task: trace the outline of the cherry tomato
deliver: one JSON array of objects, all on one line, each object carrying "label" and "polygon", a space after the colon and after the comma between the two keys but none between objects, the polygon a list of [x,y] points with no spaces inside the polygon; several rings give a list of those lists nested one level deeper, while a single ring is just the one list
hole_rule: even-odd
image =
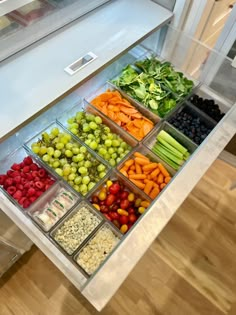
[{"label": "cherry tomato", "polygon": [[119,214],[115,212],[109,212],[109,216],[110,216],[112,220],[119,220]]},{"label": "cherry tomato", "polygon": [[135,212],[134,208],[129,208],[128,210],[129,214],[135,214]]},{"label": "cherry tomato", "polygon": [[119,205],[115,204],[112,205],[108,208],[112,211],[117,211],[119,209]]},{"label": "cherry tomato", "polygon": [[111,220],[111,219],[107,213],[105,213],[104,215],[110,222]]},{"label": "cherry tomato", "polygon": [[109,188],[109,192],[112,194],[116,195],[120,190],[121,187],[120,187],[119,183],[113,183]]},{"label": "cherry tomato", "polygon": [[112,220],[112,223],[119,229],[120,229],[120,225],[121,226],[118,220]]},{"label": "cherry tomato", "polygon": [[101,201],[105,200],[107,196],[105,192],[104,191],[100,191],[98,195],[99,200]]},{"label": "cherry tomato", "polygon": [[129,222],[132,224],[137,220],[137,216],[134,214],[130,214],[128,218],[129,218]]},{"label": "cherry tomato", "polygon": [[124,210],[128,208],[130,204],[128,200],[126,198],[124,201],[123,199],[120,203],[120,208],[124,209]]},{"label": "cherry tomato", "polygon": [[103,213],[105,213],[109,212],[109,208],[105,205],[101,205],[100,207],[100,211]]},{"label": "cherry tomato", "polygon": [[109,194],[106,199],[106,202],[105,202],[107,206],[111,206],[114,202],[116,198],[116,196],[112,194]]},{"label": "cherry tomato", "polygon": [[99,199],[98,196],[94,195],[92,198],[92,203],[97,204],[99,203]]},{"label": "cherry tomato", "polygon": [[126,191],[123,191],[120,195],[120,197],[123,201],[123,199],[127,199],[129,195],[130,194]]},{"label": "cherry tomato", "polygon": [[119,218],[119,222],[123,225],[128,223],[129,219],[128,216],[120,216]]}]

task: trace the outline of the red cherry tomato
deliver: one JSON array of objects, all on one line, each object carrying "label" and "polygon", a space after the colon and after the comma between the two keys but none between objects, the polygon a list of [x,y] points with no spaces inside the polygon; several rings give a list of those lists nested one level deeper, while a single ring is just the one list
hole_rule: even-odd
[{"label": "red cherry tomato", "polygon": [[116,212],[110,212],[109,215],[110,216],[112,220],[119,220],[119,214]]},{"label": "red cherry tomato", "polygon": [[119,205],[115,204],[112,205],[108,208],[112,211],[117,211],[119,209]]},{"label": "red cherry tomato", "polygon": [[118,220],[112,220],[112,223],[119,229],[120,229],[120,225],[121,226]]},{"label": "red cherry tomato", "polygon": [[130,204],[128,200],[126,198],[125,200],[121,200],[120,204],[120,208],[126,210],[129,206]]},{"label": "red cherry tomato", "polygon": [[130,214],[128,218],[129,218],[129,222],[132,224],[137,220],[137,216],[134,214]]},{"label": "red cherry tomato", "polygon": [[129,194],[127,191],[123,191],[120,195],[120,197],[123,201],[123,199],[127,199]]},{"label": "red cherry tomato", "polygon": [[127,224],[129,220],[128,216],[120,216],[119,218],[119,222],[122,224],[120,225]]},{"label": "red cherry tomato", "polygon": [[135,214],[135,212],[134,208],[129,208],[128,210],[129,214]]},{"label": "red cherry tomato", "polygon": [[105,202],[107,206],[111,206],[114,202],[116,198],[116,196],[112,194],[109,194],[107,197]]},{"label": "red cherry tomato", "polygon": [[116,195],[120,190],[120,185],[117,183],[113,183],[109,188],[109,192],[112,194]]},{"label": "red cherry tomato", "polygon": [[104,215],[110,222],[111,220],[110,216],[106,213]]},{"label": "red cherry tomato", "polygon": [[100,207],[100,211],[103,213],[105,213],[109,212],[109,208],[105,205],[101,205]]}]

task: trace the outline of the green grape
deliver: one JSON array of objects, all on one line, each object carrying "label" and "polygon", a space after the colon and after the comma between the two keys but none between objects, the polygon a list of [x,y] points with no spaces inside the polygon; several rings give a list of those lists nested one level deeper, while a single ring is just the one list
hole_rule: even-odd
[{"label": "green grape", "polygon": [[92,140],[96,138],[95,137],[93,134],[89,134],[88,136],[87,134],[87,138]]},{"label": "green grape", "polygon": [[87,133],[88,132],[90,131],[90,127],[88,123],[85,123],[83,126],[83,131]]},{"label": "green grape", "polygon": [[59,142],[59,143],[56,144],[56,149],[61,150],[64,148],[64,144]]},{"label": "green grape", "polygon": [[85,146],[81,146],[80,149],[80,153],[86,153],[87,152],[87,148]]},{"label": "green grape", "polygon": [[80,167],[84,166],[85,161],[84,163],[84,161],[80,161],[79,163],[78,161],[78,167]]},{"label": "green grape", "polygon": [[54,148],[52,147],[48,147],[47,149],[47,153],[50,157],[51,156],[54,154]]},{"label": "green grape", "polygon": [[78,133],[78,129],[74,128],[71,128],[70,130],[73,134],[77,135]]},{"label": "green grape", "polygon": [[68,143],[71,139],[71,135],[67,133],[64,133],[64,135],[68,141]]},{"label": "green grape", "polygon": [[84,114],[83,112],[77,112],[75,118],[76,116],[76,120],[80,120],[79,121],[83,118]]},{"label": "green grape", "polygon": [[49,134],[47,132],[43,132],[42,135],[43,141],[48,143],[50,140]]},{"label": "green grape", "polygon": [[82,182],[82,177],[81,176],[77,176],[74,180],[74,182],[77,186],[78,185]]},{"label": "green grape", "polygon": [[108,140],[105,140],[105,146],[107,147],[111,147],[112,145],[112,141],[110,139],[106,139]]},{"label": "green grape", "polygon": [[104,127],[104,132],[106,133],[110,133],[110,128],[107,126]]},{"label": "green grape", "polygon": [[68,143],[68,140],[66,136],[62,136],[60,139],[60,142],[64,144],[64,145]]},{"label": "green grape", "polygon": [[91,142],[91,139],[88,139],[84,141],[86,145],[88,145],[89,146]]},{"label": "green grape", "polygon": [[109,133],[107,135],[107,139],[112,140],[113,140],[113,134]]},{"label": "green grape", "polygon": [[61,156],[62,152],[59,150],[55,150],[54,152],[54,156],[55,158],[59,158]]},{"label": "green grape", "polygon": [[63,175],[67,176],[71,173],[71,169],[70,166],[64,165],[63,170]]},{"label": "green grape", "polygon": [[114,153],[111,155],[112,159],[116,159],[117,158],[117,154],[115,153]]},{"label": "green grape", "polygon": [[105,160],[109,160],[111,156],[109,155],[111,154],[106,153],[104,156]]},{"label": "green grape", "polygon": [[68,180],[68,184],[73,187],[74,183],[72,180]]},{"label": "green grape", "polygon": [[90,181],[90,177],[88,176],[84,176],[82,180],[82,183],[86,185],[88,185],[88,184]]},{"label": "green grape", "polygon": [[74,117],[70,117],[72,118],[68,118],[67,121],[68,124],[73,124],[74,122]]},{"label": "green grape", "polygon": [[101,164],[100,163],[97,167],[97,171],[99,172],[103,172],[106,168],[105,165]]},{"label": "green grape", "polygon": [[39,155],[41,155],[41,156],[45,154],[46,154],[47,150],[47,147],[43,146],[42,146],[39,151]]},{"label": "green grape", "polygon": [[70,181],[74,181],[76,177],[77,176],[73,173],[69,174],[68,178]]},{"label": "green grape", "polygon": [[109,154],[113,154],[115,152],[114,148],[109,148],[108,151]]},{"label": "green grape", "polygon": [[127,147],[127,145],[123,140],[120,145],[120,147],[124,148],[125,150]]},{"label": "green grape", "polygon": [[122,159],[119,157],[116,159],[116,163],[118,164]]},{"label": "green grape", "polygon": [[66,149],[65,154],[67,157],[72,157],[73,155],[73,154],[71,150],[67,150]]},{"label": "green grape", "polygon": [[63,176],[63,170],[60,168],[56,168],[55,171],[59,176]]},{"label": "green grape", "polygon": [[88,190],[91,190],[96,184],[97,183],[91,182],[88,184]]},{"label": "green grape", "polygon": [[89,146],[91,146],[89,147],[93,150],[96,150],[98,145],[97,145],[96,141],[92,141]]},{"label": "green grape", "polygon": [[115,166],[116,165],[116,161],[113,159],[111,159],[110,158],[109,163],[111,166]]},{"label": "green grape", "polygon": [[124,152],[124,148],[120,147],[119,147],[117,151],[119,155],[120,154]]},{"label": "green grape", "polygon": [[87,161],[84,162],[84,166],[87,168],[89,168],[93,165],[92,164],[91,162],[87,160]]},{"label": "green grape", "polygon": [[54,161],[52,165],[54,169],[55,167],[55,169],[58,168],[60,166],[60,162],[58,161]]},{"label": "green grape", "polygon": [[40,150],[40,147],[38,146],[34,146],[33,145],[32,150],[35,154],[39,154]]},{"label": "green grape", "polygon": [[80,167],[79,170],[78,170],[81,175],[83,175],[87,174],[88,170],[86,167]]},{"label": "green grape", "polygon": [[120,141],[118,140],[114,140],[113,139],[112,144],[114,147],[119,147],[120,145]]},{"label": "green grape", "polygon": [[78,160],[78,162],[80,162],[84,160],[85,156],[83,153],[79,153],[77,156]]},{"label": "green grape", "polygon": [[73,154],[77,154],[75,155],[79,154],[80,150],[78,147],[72,147],[72,150]]},{"label": "green grape", "polygon": [[53,136],[58,136],[59,132],[59,129],[56,127],[55,127],[51,130],[51,134],[55,135]]},{"label": "green grape", "polygon": [[71,126],[73,128],[78,129],[79,128],[78,123],[72,123]]},{"label": "green grape", "polygon": [[85,195],[86,194],[88,190],[87,185],[83,184],[81,185],[80,186],[80,191],[82,195]]},{"label": "green grape", "polygon": [[102,124],[102,120],[101,117],[97,116],[95,118],[95,123],[98,124]]},{"label": "green grape", "polygon": [[44,162],[49,162],[50,158],[51,157],[47,154],[45,154],[42,158]]},{"label": "green grape", "polygon": [[128,149],[124,151],[125,156],[126,155],[131,151]]},{"label": "green grape", "polygon": [[75,189],[78,193],[80,191],[80,187],[77,185],[73,185],[74,191]]},{"label": "green grape", "polygon": [[73,144],[71,143],[67,143],[65,146],[66,149],[71,150],[72,150],[73,146]]},{"label": "green grape", "polygon": [[62,167],[67,163],[67,160],[65,158],[61,158],[63,159],[60,159],[60,163]]},{"label": "green grape", "polygon": [[108,151],[104,148],[100,148],[98,152],[100,155],[104,156],[107,152]]},{"label": "green grape", "polygon": [[93,114],[87,113],[85,115],[86,120],[91,122],[94,121],[95,117]]},{"label": "green grape", "polygon": [[106,176],[106,172],[100,172],[99,175],[100,180],[101,179],[105,176]]},{"label": "green grape", "polygon": [[96,130],[98,126],[97,125],[94,121],[92,121],[89,123],[89,127],[93,130]]},{"label": "green grape", "polygon": [[77,172],[77,167],[73,166],[71,168],[71,173],[76,174]]}]

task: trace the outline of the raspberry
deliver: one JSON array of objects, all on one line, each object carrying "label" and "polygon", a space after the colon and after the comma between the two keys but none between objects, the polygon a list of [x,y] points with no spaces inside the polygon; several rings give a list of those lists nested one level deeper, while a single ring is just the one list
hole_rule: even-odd
[{"label": "raspberry", "polygon": [[11,169],[15,171],[19,171],[21,168],[20,164],[14,163],[11,167]]},{"label": "raspberry", "polygon": [[35,196],[33,196],[29,198],[30,202],[32,203],[38,198]]},{"label": "raspberry", "polygon": [[35,190],[35,189],[31,187],[31,189],[30,187],[27,193],[27,196],[34,196],[36,191]]},{"label": "raspberry", "polygon": [[17,190],[19,190],[23,191],[24,188],[22,184],[17,184],[16,186]]},{"label": "raspberry", "polygon": [[25,157],[23,161],[24,165],[31,165],[33,162],[32,158],[30,156],[26,156],[28,157]]},{"label": "raspberry", "polygon": [[46,176],[46,172],[42,167],[38,172],[38,176],[42,178]]},{"label": "raspberry", "polygon": [[33,180],[33,177],[31,173],[27,173],[27,178],[29,181]]},{"label": "raspberry", "polygon": [[8,170],[7,172],[7,176],[10,177],[12,177],[12,175],[14,171],[12,170]]},{"label": "raspberry", "polygon": [[26,199],[23,203],[23,208],[28,208],[30,205],[30,201]]},{"label": "raspberry", "polygon": [[17,184],[21,183],[22,179],[21,176],[17,176],[15,177],[14,177],[13,181]]},{"label": "raspberry", "polygon": [[22,192],[19,190],[18,190],[14,193],[13,197],[14,199],[19,200],[20,200],[22,196]]},{"label": "raspberry", "polygon": [[39,168],[37,164],[33,163],[30,165],[30,169],[33,171],[37,171]]},{"label": "raspberry", "polygon": [[40,182],[42,181],[39,181],[35,182],[35,187],[40,190],[45,186],[44,183]]},{"label": "raspberry", "polygon": [[40,197],[43,193],[43,191],[36,191],[35,195],[38,197]]},{"label": "raspberry", "polygon": [[7,192],[11,195],[13,195],[16,191],[16,187],[12,186],[11,186],[7,188]]},{"label": "raspberry", "polygon": [[32,171],[32,173],[31,173],[33,177],[38,177],[38,171]]},{"label": "raspberry", "polygon": [[24,162],[21,162],[20,165],[21,169],[25,166]]},{"label": "raspberry", "polygon": [[5,175],[0,175],[0,185],[4,185],[4,183],[7,178],[7,176]]},{"label": "raspberry", "polygon": [[13,178],[21,175],[22,174],[18,171],[14,171],[11,173],[11,177],[13,177]]},{"label": "raspberry", "polygon": [[4,183],[4,186],[7,187],[14,185],[13,184],[13,179],[11,178],[7,178]]},{"label": "raspberry", "polygon": [[21,177],[21,184],[24,185],[25,185],[25,184],[27,181],[25,178]]},{"label": "raspberry", "polygon": [[29,173],[30,172],[30,168],[27,164],[27,166],[24,166],[22,170],[24,173]]},{"label": "raspberry", "polygon": [[23,197],[18,201],[20,205],[23,205],[26,199],[26,197]]}]

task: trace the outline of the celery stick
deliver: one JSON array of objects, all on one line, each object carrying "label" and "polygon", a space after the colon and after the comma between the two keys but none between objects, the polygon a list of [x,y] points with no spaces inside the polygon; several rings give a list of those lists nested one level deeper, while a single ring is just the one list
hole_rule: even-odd
[{"label": "celery stick", "polygon": [[166,156],[155,149],[153,147],[152,151],[159,156],[162,160],[173,168],[173,169],[178,170],[180,166],[178,165],[174,162],[168,158]]},{"label": "celery stick", "polygon": [[157,136],[158,141],[160,138],[164,140],[174,147],[176,149],[182,153],[185,154],[187,151],[187,149],[178,142],[171,136],[166,132],[163,130],[162,129],[158,135]]},{"label": "celery stick", "polygon": [[154,148],[159,152],[160,152],[166,156],[177,164],[181,165],[183,164],[183,160],[181,159],[180,159],[167,151],[162,146],[158,145],[157,144]]},{"label": "celery stick", "polygon": [[166,148],[167,148],[170,153],[172,153],[178,157],[182,159],[184,158],[184,154],[179,151],[176,149],[171,145],[167,142],[161,138],[160,139],[159,137],[158,142],[161,144]]},{"label": "celery stick", "polygon": [[159,142],[159,143],[156,144],[157,147],[162,148],[163,151],[164,149],[163,153],[165,151],[177,158],[181,160],[184,160],[184,158],[183,154],[182,154],[177,151],[177,154],[169,149],[170,148],[165,147],[164,145]]},{"label": "celery stick", "polygon": [[187,160],[189,158],[190,154],[191,153],[187,152],[184,154],[184,160]]}]

